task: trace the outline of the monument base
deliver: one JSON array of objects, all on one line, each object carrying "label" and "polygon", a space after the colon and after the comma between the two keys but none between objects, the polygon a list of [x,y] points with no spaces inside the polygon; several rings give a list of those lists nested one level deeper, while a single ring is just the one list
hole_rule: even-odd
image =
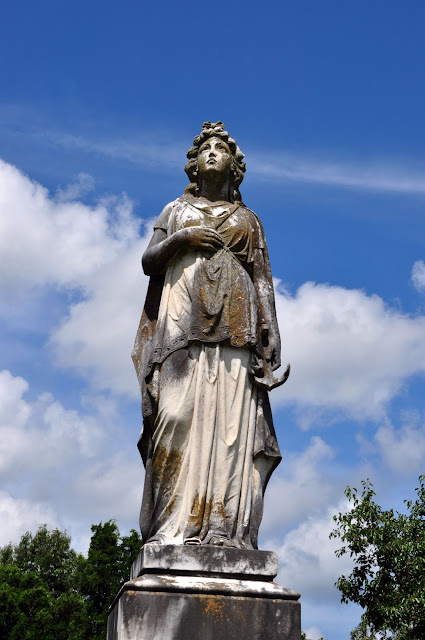
[{"label": "monument base", "polygon": [[145,546],[132,568],[132,579],[124,585],[112,604],[108,621],[108,640],[239,640],[244,637],[253,640],[301,640],[301,618],[299,594],[272,582],[277,566],[275,553],[218,548],[171,546]]}]

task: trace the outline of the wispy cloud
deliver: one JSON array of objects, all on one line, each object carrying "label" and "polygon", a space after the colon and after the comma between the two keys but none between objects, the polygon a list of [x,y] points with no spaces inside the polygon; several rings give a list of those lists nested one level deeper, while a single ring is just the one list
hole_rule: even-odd
[{"label": "wispy cloud", "polygon": [[[418,195],[425,195],[425,170],[414,161],[409,164],[398,162],[396,158],[380,159],[369,158],[346,160],[325,158],[316,152],[314,158],[306,154],[289,153],[285,151],[271,153],[264,149],[253,149],[246,154],[249,177],[275,184],[296,184],[313,185],[334,188]],[[92,127],[86,123],[85,130],[92,132],[88,135],[51,127],[47,122],[42,122],[39,116],[0,105],[0,140],[3,135],[25,137],[33,140],[33,144],[41,144],[88,154],[95,154],[118,161],[123,160],[152,171],[180,170],[186,159],[186,152],[192,140],[177,140],[174,132],[168,136],[166,131],[136,131],[131,136],[127,133],[122,135],[118,134],[112,136],[98,129],[95,122]]]},{"label": "wispy cloud", "polygon": [[54,124],[41,114],[29,108],[18,105],[0,103],[0,144],[2,139],[15,139],[23,140],[33,146],[39,145],[48,146],[64,150],[98,155],[117,160],[123,160],[148,169],[159,170],[181,168],[186,159],[186,153],[189,146],[188,142],[174,142],[176,137],[164,131],[156,131],[140,130],[125,134],[121,132],[115,135],[109,132],[118,130],[115,124],[109,123],[102,125],[95,121],[83,121],[78,132],[75,127],[67,129]]},{"label": "wispy cloud", "polygon": [[[368,161],[351,164],[340,162],[319,161],[311,162],[295,154],[290,156],[283,153],[274,155],[253,151],[247,158],[248,171],[250,176],[274,183],[285,182],[302,183],[321,186],[387,192],[425,195],[425,171],[421,172],[400,167],[387,167]],[[50,142],[66,147],[77,148],[88,153],[99,153],[111,158],[122,159],[152,169],[180,169],[185,158],[187,144],[174,145],[147,143],[136,137],[133,141],[119,139],[96,141],[76,136],[60,134],[45,134]]]},{"label": "wispy cloud", "polygon": [[181,167],[185,160],[186,149],[183,145],[179,146],[148,142],[144,140],[142,136],[135,136],[131,141],[123,138],[98,140],[76,135],[60,132],[43,132],[40,136],[49,144],[69,149],[73,149],[88,153],[100,154],[115,159],[128,161],[134,164],[149,168],[157,169]]},{"label": "wispy cloud", "polygon": [[412,171],[407,168],[386,167],[367,161],[351,165],[337,162],[318,161],[310,162],[296,156],[286,156],[282,154],[277,155],[264,161],[263,155],[250,157],[249,170],[257,176],[270,181],[290,181],[355,189],[418,194],[425,194],[425,172]]},{"label": "wispy cloud", "polygon": [[419,293],[425,293],[425,263],[421,260],[417,260],[414,264],[412,268],[412,274],[411,278],[414,286]]}]

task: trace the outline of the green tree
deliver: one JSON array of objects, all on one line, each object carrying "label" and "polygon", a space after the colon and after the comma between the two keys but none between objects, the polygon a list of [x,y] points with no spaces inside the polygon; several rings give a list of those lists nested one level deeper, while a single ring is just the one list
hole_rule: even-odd
[{"label": "green tree", "polygon": [[71,540],[67,534],[58,530],[48,531],[45,525],[41,526],[35,534],[26,532],[17,545],[8,544],[0,550],[0,638],[7,640],[105,640],[108,608],[123,582],[129,579],[130,566],[140,550],[141,538],[133,529],[128,536],[121,537],[116,522],[110,521],[91,526],[93,533],[87,558],[75,552],[70,546]]},{"label": "green tree", "polygon": [[0,637],[10,640],[35,640],[39,638],[46,640],[85,640],[88,628],[86,603],[73,584],[76,573],[78,555],[70,547],[70,537],[65,533],[57,530],[49,531],[42,525],[34,536],[28,532],[22,536],[21,541],[16,545],[8,545],[0,550]]},{"label": "green tree", "polygon": [[10,640],[21,638],[29,639],[36,638],[40,628],[40,624],[44,626],[46,612],[50,618],[49,606],[50,602],[48,589],[36,573],[30,572],[26,573],[13,564],[6,566],[0,566],[0,637]]},{"label": "green tree", "polygon": [[104,640],[106,633],[106,627],[109,607],[123,583],[129,579],[131,565],[139,553],[141,545],[141,536],[134,530],[130,531],[130,535],[121,537],[116,521],[111,520],[91,527],[92,535],[87,559],[80,567],[79,584],[80,590],[86,599],[88,605],[91,628],[90,640]]},{"label": "green tree", "polygon": [[355,602],[365,609],[362,619],[364,633],[370,627],[370,638],[379,632],[382,638],[396,638],[400,640],[417,640],[425,637],[425,476],[420,476],[416,501],[405,501],[407,513],[397,513],[393,509],[385,510],[374,501],[375,495],[370,481],[363,482],[361,495],[353,488],[347,487],[345,494],[352,504],[352,509],[347,513],[341,513],[335,516],[336,527],[330,536],[342,540],[343,545],[336,553],[338,557],[348,554],[354,559],[354,568],[349,576],[341,576],[335,584],[341,592],[343,602]]},{"label": "green tree", "polygon": [[375,634],[372,634],[370,628],[364,618],[362,617],[361,621],[357,627],[351,632],[350,636],[350,640],[373,640],[376,638]]},{"label": "green tree", "polygon": [[49,531],[45,525],[41,525],[35,535],[30,532],[25,533],[17,545],[9,544],[0,550],[0,565],[14,565],[22,569],[25,573],[34,572],[42,579],[52,593],[58,596],[72,588],[74,584],[75,574],[80,556],[70,547],[71,539],[67,534],[56,529]]}]

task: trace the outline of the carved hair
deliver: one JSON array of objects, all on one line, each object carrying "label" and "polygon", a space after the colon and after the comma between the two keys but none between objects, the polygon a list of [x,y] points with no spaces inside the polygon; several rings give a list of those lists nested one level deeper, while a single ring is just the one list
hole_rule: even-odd
[{"label": "carved hair", "polygon": [[243,179],[243,175],[246,170],[246,166],[243,161],[244,155],[236,144],[236,141],[229,136],[228,132],[224,131],[224,124],[220,121],[216,123],[208,122],[204,122],[202,126],[202,132],[194,138],[193,147],[191,147],[187,153],[188,161],[185,166],[185,171],[189,178],[190,183],[185,189],[185,193],[189,193],[193,195],[199,195],[201,188],[201,180],[198,169],[198,164],[197,160],[200,147],[206,140],[212,137],[217,137],[224,141],[228,146],[231,152],[233,160],[229,178],[229,202],[241,202],[241,195],[239,191],[239,186]]}]

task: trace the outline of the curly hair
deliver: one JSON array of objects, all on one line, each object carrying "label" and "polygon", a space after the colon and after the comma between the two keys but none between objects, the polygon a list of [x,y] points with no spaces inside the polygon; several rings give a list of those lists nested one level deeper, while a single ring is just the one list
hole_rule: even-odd
[{"label": "curly hair", "polygon": [[185,166],[185,171],[189,179],[190,183],[185,189],[185,193],[189,193],[193,195],[199,195],[201,187],[201,180],[199,175],[197,158],[201,145],[208,139],[212,137],[217,137],[224,141],[228,146],[231,152],[233,160],[229,178],[230,183],[229,188],[229,202],[242,202],[241,195],[239,191],[239,187],[243,180],[243,175],[246,170],[246,166],[243,161],[244,155],[237,145],[235,140],[230,137],[227,131],[224,130],[224,123],[220,122],[213,123],[208,121],[203,123],[202,128],[202,132],[194,138],[193,145],[187,153],[188,161]]}]

